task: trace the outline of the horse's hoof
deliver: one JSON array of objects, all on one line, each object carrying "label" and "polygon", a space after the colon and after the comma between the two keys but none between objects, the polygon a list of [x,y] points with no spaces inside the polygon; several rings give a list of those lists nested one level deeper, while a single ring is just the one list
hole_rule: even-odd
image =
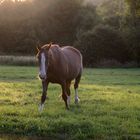
[{"label": "horse's hoof", "polygon": [[67,104],[69,107],[70,103],[70,96],[67,96]]},{"label": "horse's hoof", "polygon": [[40,104],[39,107],[38,111],[39,109],[39,112],[42,112],[44,107],[44,104]]},{"label": "horse's hoof", "polygon": [[80,100],[81,99],[77,98],[75,100],[75,104],[78,104]]}]

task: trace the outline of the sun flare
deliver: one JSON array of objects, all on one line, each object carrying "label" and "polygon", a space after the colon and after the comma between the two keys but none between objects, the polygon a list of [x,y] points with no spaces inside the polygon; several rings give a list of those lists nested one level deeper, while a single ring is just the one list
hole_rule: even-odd
[{"label": "sun flare", "polygon": [[21,1],[22,2],[27,0],[12,0],[13,2],[17,1]]}]

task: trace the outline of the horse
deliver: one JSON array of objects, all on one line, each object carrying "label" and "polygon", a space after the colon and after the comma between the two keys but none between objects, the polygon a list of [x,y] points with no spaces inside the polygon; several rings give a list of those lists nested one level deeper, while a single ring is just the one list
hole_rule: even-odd
[{"label": "horse", "polygon": [[38,75],[42,82],[42,92],[41,101],[40,105],[39,110],[42,111],[44,106],[44,103],[47,97],[47,91],[49,82],[50,83],[56,83],[61,85],[62,91],[62,99],[63,99],[65,103],[66,109],[69,109],[70,105],[70,95],[71,93],[70,88],[72,80],[76,79],[75,80],[74,86],[75,92],[75,102],[77,105],[79,101],[78,92],[78,87],[82,74],[83,68],[82,55],[79,50],[71,46],[66,46],[60,47],[59,45],[50,43],[51,44],[46,44],[39,48],[37,48],[38,50],[37,56],[39,67],[39,73]]}]

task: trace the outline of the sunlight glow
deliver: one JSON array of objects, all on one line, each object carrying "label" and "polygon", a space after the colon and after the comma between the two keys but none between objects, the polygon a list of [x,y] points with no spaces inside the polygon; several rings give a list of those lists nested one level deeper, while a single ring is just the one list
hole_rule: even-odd
[{"label": "sunlight glow", "polygon": [[1,0],[0,2],[0,6],[4,1],[6,0]]},{"label": "sunlight glow", "polygon": [[[10,1],[17,2],[15,1],[22,2],[27,1],[25,0],[12,0]],[[2,3],[6,0],[0,0],[0,6]]]},{"label": "sunlight glow", "polygon": [[27,0],[12,0],[13,2],[17,1],[21,1],[22,2]]}]

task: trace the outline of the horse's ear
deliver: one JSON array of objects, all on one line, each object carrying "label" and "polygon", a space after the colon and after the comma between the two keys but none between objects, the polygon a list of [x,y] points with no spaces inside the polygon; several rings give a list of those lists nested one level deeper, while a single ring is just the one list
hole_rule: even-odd
[{"label": "horse's ear", "polygon": [[40,50],[38,46],[36,46],[37,51],[39,52]]},{"label": "horse's ear", "polygon": [[38,52],[40,51],[41,47],[39,40],[36,45],[36,48]]},{"label": "horse's ear", "polygon": [[52,42],[51,42],[47,45],[46,49],[49,50],[52,44]]}]

